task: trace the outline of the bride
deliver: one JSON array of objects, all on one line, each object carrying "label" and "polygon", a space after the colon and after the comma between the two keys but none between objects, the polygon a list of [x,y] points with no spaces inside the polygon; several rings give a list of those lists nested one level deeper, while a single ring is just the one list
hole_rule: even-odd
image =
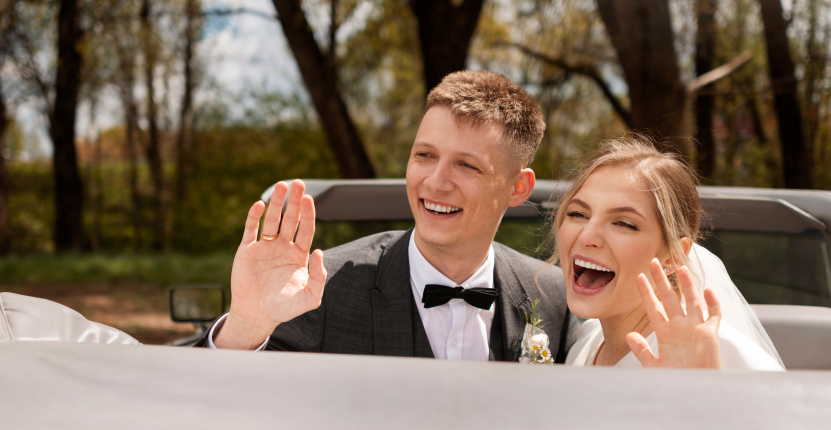
[{"label": "bride", "polygon": [[692,170],[677,156],[658,152],[646,137],[635,136],[605,142],[597,155],[578,172],[570,188],[563,196],[552,231],[557,247],[550,263],[560,262],[566,280],[568,308],[577,316],[586,319],[565,363],[577,366],[656,367],[721,367],[725,369],[784,370],[782,361],[755,315],[730,279],[720,259],[696,243],[700,238],[701,207]]}]

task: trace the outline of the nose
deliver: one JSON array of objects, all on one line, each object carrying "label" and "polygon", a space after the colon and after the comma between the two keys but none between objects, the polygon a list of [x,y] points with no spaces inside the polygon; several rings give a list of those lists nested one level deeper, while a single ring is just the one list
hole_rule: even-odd
[{"label": "nose", "polygon": [[433,164],[431,170],[425,178],[423,182],[428,188],[430,191],[441,192],[448,192],[453,190],[455,186],[451,176],[452,173],[450,164],[441,160]]},{"label": "nose", "polygon": [[585,225],[578,237],[578,244],[584,248],[601,248],[606,243],[602,233],[600,226],[596,225],[596,221],[590,220]]}]

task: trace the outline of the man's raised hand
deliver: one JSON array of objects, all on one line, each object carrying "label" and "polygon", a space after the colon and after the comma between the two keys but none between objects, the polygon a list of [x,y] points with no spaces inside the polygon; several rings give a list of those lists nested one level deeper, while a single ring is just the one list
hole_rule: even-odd
[{"label": "man's raised hand", "polygon": [[262,239],[257,240],[259,221],[266,206],[261,200],[254,204],[249,211],[242,240],[235,257],[232,269],[231,286],[232,300],[229,314],[213,344],[219,348],[254,349],[280,324],[316,308],[320,305],[327,273],[323,265],[323,252],[317,249],[309,255],[315,228],[315,210],[312,196],[304,195],[305,185],[301,180],[294,180],[291,185],[288,205],[281,221],[282,205],[289,190],[288,183],[280,182],[275,186],[262,227]]}]

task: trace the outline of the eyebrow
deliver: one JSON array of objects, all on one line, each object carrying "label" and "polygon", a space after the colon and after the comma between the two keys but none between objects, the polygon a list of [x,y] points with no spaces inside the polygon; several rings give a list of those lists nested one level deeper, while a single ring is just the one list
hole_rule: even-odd
[{"label": "eyebrow", "polygon": [[[647,219],[642,213],[633,207],[629,206],[622,206],[620,207],[616,207],[609,210],[608,213],[632,213],[644,219]],[[574,198],[569,202],[581,206],[586,209],[591,209],[589,205],[581,200]]]},{"label": "eyebrow", "polygon": [[[478,156],[472,153],[466,152],[459,152],[454,154],[457,155],[470,158],[475,160],[483,165],[488,164]],[[433,150],[437,149],[436,146],[426,142],[415,142],[413,146],[423,146]]]}]

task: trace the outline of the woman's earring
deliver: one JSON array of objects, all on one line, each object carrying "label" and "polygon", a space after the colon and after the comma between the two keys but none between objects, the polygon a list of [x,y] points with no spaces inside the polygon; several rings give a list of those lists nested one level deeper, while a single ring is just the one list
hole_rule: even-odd
[{"label": "woman's earring", "polygon": [[670,272],[670,269],[668,268],[664,268],[664,272],[667,274],[671,273]]}]

